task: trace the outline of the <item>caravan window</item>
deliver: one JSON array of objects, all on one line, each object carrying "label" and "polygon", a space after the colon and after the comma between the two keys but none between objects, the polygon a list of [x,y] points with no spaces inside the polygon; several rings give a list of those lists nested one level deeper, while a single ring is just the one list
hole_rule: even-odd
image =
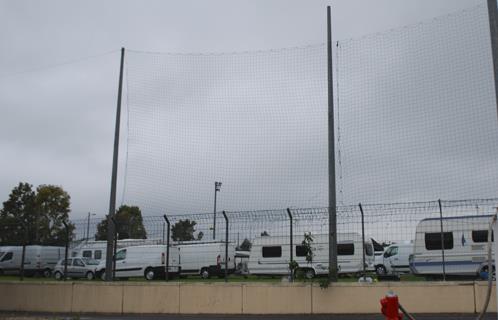
[{"label": "caravan window", "polygon": [[[425,233],[425,246],[427,250],[441,250],[442,248],[441,237],[441,233],[437,232],[433,233]],[[453,236],[452,232],[445,232],[443,233],[444,241],[444,249],[453,249],[454,244],[453,243]]]},{"label": "caravan window", "polygon": [[88,250],[85,250],[84,252],[83,250],[82,257],[87,258],[91,258],[92,256],[92,251]]},{"label": "caravan window", "polygon": [[11,260],[13,257],[13,253],[11,252],[7,252],[7,254],[6,252],[1,260],[2,262],[5,261]]},{"label": "caravan window", "polygon": [[282,250],[281,246],[270,246],[268,247],[262,247],[262,256],[265,258],[277,257],[281,257],[282,255]]},{"label": "caravan window", "polygon": [[305,257],[307,252],[305,251],[307,251],[305,247],[301,245],[297,245],[299,246],[296,246],[296,257]]},{"label": "caravan window", "polygon": [[94,259],[98,260],[102,259],[102,250],[96,250],[94,253]]},{"label": "caravan window", "polygon": [[[475,230],[477,231],[472,231],[472,241],[476,243],[480,243],[484,242],[484,243],[488,241],[488,231],[486,230]],[[494,241],[494,233],[493,231],[491,236],[493,243]]]},{"label": "caravan window", "polygon": [[352,243],[348,243],[344,244],[338,244],[337,247],[337,254],[340,255],[354,255],[354,244]]}]

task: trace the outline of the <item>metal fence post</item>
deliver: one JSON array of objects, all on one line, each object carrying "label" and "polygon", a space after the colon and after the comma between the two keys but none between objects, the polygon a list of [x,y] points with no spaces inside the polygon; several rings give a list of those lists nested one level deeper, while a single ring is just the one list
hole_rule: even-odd
[{"label": "metal fence post", "polygon": [[365,279],[366,275],[366,271],[365,244],[365,239],[364,220],[364,212],[361,203],[359,203],[359,207],[361,214],[361,219],[362,237],[362,254],[363,272],[363,279]]},{"label": "metal fence post", "polygon": [[24,277],[24,271],[25,259],[26,247],[28,239],[28,235],[27,228],[23,225],[22,224],[23,235],[24,241],[23,239],[22,254],[21,262],[20,275],[20,281],[23,281]]},{"label": "metal fence post", "polygon": [[289,263],[290,269],[290,281],[292,282],[294,278],[294,271],[291,266],[294,264],[292,264],[293,260],[293,217],[290,208],[287,208],[287,212],[290,220],[290,265]]},{"label": "metal fence post", "polygon": [[116,280],[115,279],[116,269],[116,262],[117,242],[119,233],[118,228],[118,224],[114,217],[111,217],[111,221],[113,222],[114,230],[114,239],[112,261],[112,281]]},{"label": "metal fence post", "polygon": [[64,268],[64,281],[68,280],[67,279],[67,261],[68,257],[69,241],[69,229],[67,223],[64,221],[62,221],[63,224],[65,228],[65,233],[66,237],[65,242],[65,249]]},{"label": "metal fence post", "polygon": [[228,282],[228,244],[229,238],[228,240],[229,234],[229,221],[225,211],[223,211],[223,215],[226,223],[225,238],[225,282]]},{"label": "metal fence post", "polygon": [[[168,281],[169,279],[169,262],[170,244],[170,222],[165,213],[163,216],[167,224],[167,236],[166,243],[167,241],[166,256],[166,261],[165,280]],[[163,234],[164,236],[164,231]]]},{"label": "metal fence post", "polygon": [[439,208],[440,216],[440,222],[441,242],[441,246],[442,260],[443,280],[444,282],[446,279],[445,260],[445,253],[444,240],[443,223],[443,219],[442,204],[441,199],[438,199]]}]

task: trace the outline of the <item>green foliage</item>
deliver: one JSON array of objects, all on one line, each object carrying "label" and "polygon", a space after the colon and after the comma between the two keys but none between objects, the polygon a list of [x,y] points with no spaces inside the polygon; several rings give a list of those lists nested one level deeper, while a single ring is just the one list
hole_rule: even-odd
[{"label": "green foliage", "polygon": [[[138,206],[134,206],[122,205],[115,214],[114,219],[117,224],[117,232],[119,240],[124,239],[147,239],[147,234],[143,222],[141,211]],[[107,240],[107,224],[108,216],[97,225],[97,232],[95,236],[95,240]]]},{"label": "green foliage", "polygon": [[245,238],[243,241],[237,249],[239,251],[250,251],[252,247],[252,244],[249,239]]},{"label": "green foliage", "polygon": [[172,239],[175,241],[190,241],[195,240],[194,234],[195,230],[195,228],[194,228],[197,223],[195,221],[191,221],[188,219],[184,220],[180,220],[175,224],[173,225],[171,229],[172,235]]},{"label": "green foliage", "polygon": [[19,185],[12,190],[7,201],[3,202],[3,207],[0,213],[0,225],[4,226],[4,230],[0,231],[0,244],[4,245],[8,244],[19,245],[24,243],[29,244],[54,245],[64,245],[66,241],[66,232],[63,222],[68,223],[69,239],[72,239],[75,226],[68,221],[70,209],[70,195],[59,186],[49,185],[40,185],[34,192],[31,185],[27,183],[19,183]]},{"label": "green foliage", "polygon": [[319,281],[319,285],[321,289],[326,289],[328,288],[330,284],[330,280],[327,278],[323,278],[325,279],[320,279]]},{"label": "green foliage", "polygon": [[311,264],[313,260],[314,256],[314,250],[312,246],[313,238],[311,232],[307,233],[308,232],[304,233],[304,239],[301,244],[303,248],[303,249],[306,253],[306,260],[308,264]]}]

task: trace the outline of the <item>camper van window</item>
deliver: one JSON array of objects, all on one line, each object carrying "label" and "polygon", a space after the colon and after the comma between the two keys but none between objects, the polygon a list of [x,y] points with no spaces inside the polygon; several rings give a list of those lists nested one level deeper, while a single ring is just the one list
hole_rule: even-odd
[{"label": "camper van window", "polygon": [[[442,248],[441,237],[441,233],[437,232],[433,233],[425,233],[425,246],[427,250],[441,250]],[[453,249],[454,244],[453,243],[453,233],[451,232],[445,232],[443,233],[444,241],[444,249]]]},{"label": "camper van window", "polygon": [[[476,243],[484,243],[488,241],[488,231],[486,230],[475,230],[477,231],[472,231],[472,241]],[[491,236],[493,243],[494,241],[494,233],[493,231]]]},{"label": "camper van window", "polygon": [[83,251],[82,256],[83,257],[87,258],[91,258],[92,256],[92,251],[88,250],[84,250],[86,251]]},{"label": "camper van window", "polygon": [[262,247],[262,256],[265,258],[281,257],[282,255],[282,250],[281,246],[271,246],[267,247]]},{"label": "camper van window", "polygon": [[306,248],[303,246],[302,245],[298,245],[297,247],[296,245],[296,257],[305,257],[307,252]]},{"label": "camper van window", "polygon": [[13,256],[13,253],[11,252],[7,252],[3,257],[1,260],[2,262],[5,261],[11,260]]},{"label": "camper van window", "polygon": [[340,255],[354,255],[354,244],[352,243],[348,243],[344,244],[338,244],[337,247],[337,254]]},{"label": "camper van window", "polygon": [[102,251],[100,250],[96,250],[94,253],[94,259],[99,260],[102,258]]},{"label": "camper van window", "polygon": [[116,261],[120,260],[124,260],[126,257],[126,249],[122,250],[121,250],[116,253]]}]

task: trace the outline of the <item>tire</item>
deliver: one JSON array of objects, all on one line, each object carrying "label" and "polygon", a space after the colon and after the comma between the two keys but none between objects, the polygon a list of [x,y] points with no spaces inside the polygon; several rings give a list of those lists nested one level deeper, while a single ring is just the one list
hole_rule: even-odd
[{"label": "tire", "polygon": [[88,273],[87,271],[85,278],[86,276],[86,279],[90,281],[94,279],[94,273],[90,271]]},{"label": "tire", "polygon": [[61,272],[57,271],[54,273],[54,278],[57,280],[62,280],[63,278],[63,274]]},{"label": "tire", "polygon": [[315,271],[313,269],[309,268],[304,270],[304,275],[306,279],[313,279],[315,276]]},{"label": "tire", "polygon": [[149,281],[154,279],[155,277],[155,273],[154,269],[149,267],[145,270],[144,275],[145,279]]},{"label": "tire", "polygon": [[200,274],[201,278],[206,279],[210,278],[211,275],[210,274],[208,269],[206,268],[202,268]]},{"label": "tire", "polygon": [[387,274],[387,270],[386,270],[385,266],[381,265],[377,265],[375,268],[376,274],[379,275],[385,275]]},{"label": "tire", "polygon": [[42,277],[49,278],[50,278],[52,274],[52,271],[49,269],[45,269],[42,274],[44,276]]}]

